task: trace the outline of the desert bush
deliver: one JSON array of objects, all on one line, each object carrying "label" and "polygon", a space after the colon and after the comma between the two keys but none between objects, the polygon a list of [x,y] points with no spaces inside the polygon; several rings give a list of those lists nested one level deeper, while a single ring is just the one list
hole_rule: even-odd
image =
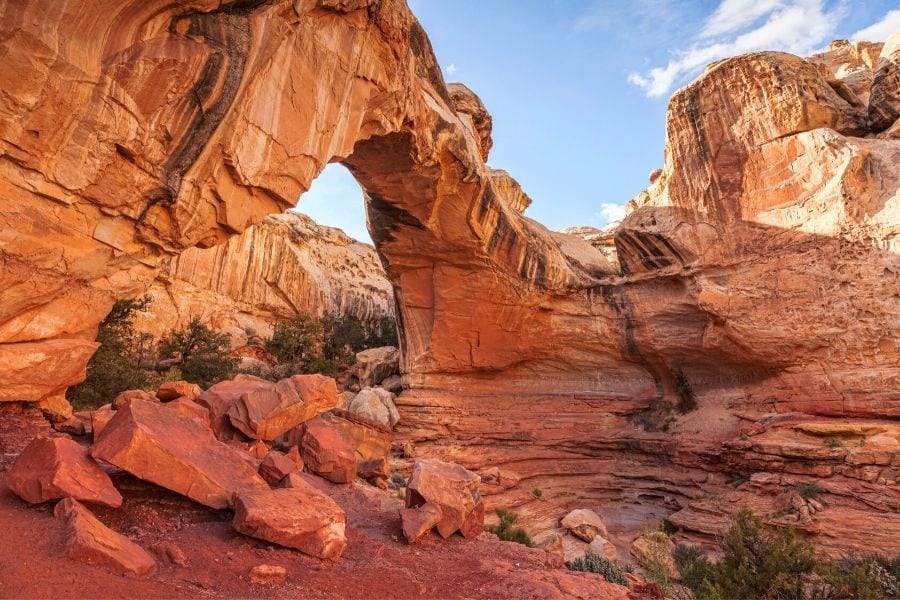
[{"label": "desert bush", "polygon": [[807,500],[816,498],[825,491],[821,486],[814,482],[803,482],[796,485],[796,492],[804,499]]},{"label": "desert bush", "polygon": [[707,579],[711,579],[712,573],[712,563],[705,554],[699,547],[682,543],[677,544],[673,553],[673,557],[681,575],[681,584],[696,592],[700,590]]},{"label": "desert bush", "polygon": [[659,523],[658,530],[668,536],[672,536],[676,533],[678,529],[676,525],[667,519],[663,518]]},{"label": "desert bush", "polygon": [[827,594],[821,594],[822,598],[839,599],[880,600],[887,598],[900,598],[900,556],[891,559],[878,555],[870,555],[861,557],[854,556],[846,557],[833,563],[827,578]]},{"label": "desert bush", "polygon": [[828,436],[823,439],[824,445],[831,449],[835,449],[842,446],[842,442],[840,438],[836,436]]},{"label": "desert bush", "polygon": [[200,317],[193,317],[185,327],[169,332],[163,339],[160,350],[161,358],[180,358],[179,369],[183,379],[206,388],[231,376],[236,368],[237,360],[228,356],[230,349],[230,341],[227,334],[214,331],[200,321]]},{"label": "desert bush", "polygon": [[135,313],[145,310],[151,302],[150,296],[137,299],[117,301],[98,329],[97,340],[101,345],[88,364],[85,382],[68,389],[66,396],[76,409],[95,408],[109,402],[123,391],[131,389],[141,389],[148,386],[150,373],[141,368],[141,363],[146,361],[152,354],[152,340],[150,336],[137,333],[134,329],[134,321]]},{"label": "desert bush", "polygon": [[583,557],[573,560],[569,566],[569,569],[574,571],[587,572],[598,574],[604,577],[608,582],[624,586],[628,586],[628,581],[623,570],[607,558],[588,552]]},{"label": "desert bush", "polygon": [[537,499],[541,499],[543,495],[543,492],[541,488],[536,487],[532,489],[532,496]]},{"label": "desert bush", "polygon": [[[811,577],[822,571],[823,561],[816,553],[812,545],[797,539],[792,529],[783,529],[772,532],[765,531],[762,522],[744,507],[735,516],[731,525],[722,542],[722,559],[711,565],[708,573],[694,590],[699,600],[722,598],[802,599],[809,598],[807,583]],[[693,583],[697,585],[696,576]]]},{"label": "desert bush", "polygon": [[501,540],[518,543],[531,547],[533,546],[533,541],[531,537],[525,529],[520,527],[514,526],[518,519],[518,514],[506,508],[496,508],[495,512],[500,521],[498,525],[485,527],[488,531],[498,536]]},{"label": "desert bush", "polygon": [[306,315],[298,314],[291,318],[275,323],[272,337],[265,342],[265,349],[276,358],[283,367],[296,373],[304,371],[303,366],[314,357],[318,355],[323,333],[322,323]]}]

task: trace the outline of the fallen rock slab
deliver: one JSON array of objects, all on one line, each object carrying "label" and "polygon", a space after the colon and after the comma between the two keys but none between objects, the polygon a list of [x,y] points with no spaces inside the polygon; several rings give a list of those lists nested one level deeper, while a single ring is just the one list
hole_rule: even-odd
[{"label": "fallen rock slab", "polygon": [[320,375],[297,375],[272,384],[244,393],[227,409],[226,414],[232,426],[251,438],[272,441],[288,431],[320,414],[337,406],[338,402],[337,388],[334,379]]},{"label": "fallen rock slab", "polygon": [[298,466],[297,463],[279,452],[273,450],[268,453],[262,461],[259,467],[259,473],[269,484],[275,485],[290,473],[297,470]]},{"label": "fallen rock slab", "polygon": [[568,513],[561,521],[561,525],[568,530],[574,535],[589,543],[593,541],[598,535],[604,538],[608,538],[608,534],[607,529],[601,518],[593,511],[588,509],[577,509]]},{"label": "fallen rock slab", "polygon": [[418,507],[400,509],[400,514],[403,534],[409,544],[414,544],[426,534],[430,531],[440,522],[442,515],[440,506],[434,503],[426,503]]},{"label": "fallen rock slab", "polygon": [[374,478],[385,481],[390,475],[391,434],[388,428],[367,420],[347,411],[336,410],[323,416],[323,419],[349,435],[353,442],[356,459],[356,472],[358,476],[368,480]]},{"label": "fallen rock slab", "polygon": [[222,441],[229,441],[234,439],[247,440],[244,436],[233,427],[226,414],[233,404],[243,395],[254,390],[272,387],[272,382],[245,374],[241,374],[230,380],[218,383],[210,387],[197,399],[198,403],[209,410],[210,424],[215,436]]},{"label": "fallen rock slab", "polygon": [[173,410],[183,415],[197,420],[206,427],[210,427],[210,423],[209,410],[186,396],[182,396],[174,400],[169,401],[165,405],[168,410]]},{"label": "fallen rock slab", "polygon": [[92,456],[116,466],[139,478],[156,484],[213,508],[227,508],[233,494],[238,491],[259,489],[268,490],[268,485],[235,449],[215,439],[211,430],[195,419],[184,415],[159,403],[133,400],[129,405],[119,410],[106,427],[91,451]]},{"label": "fallen rock slab", "polygon": [[355,479],[357,467],[356,462],[356,455],[353,440],[349,435],[334,425],[320,418],[316,418],[306,423],[300,449],[303,460],[308,469],[328,480],[337,483],[349,483]]},{"label": "fallen rock slab", "polygon": [[383,347],[367,349],[356,354],[356,359],[354,367],[354,371],[362,388],[369,387],[379,384],[388,377],[399,372],[399,350],[391,345]]},{"label": "fallen rock slab", "polygon": [[130,573],[140,576],[145,575],[154,570],[156,563],[150,555],[135,543],[101,523],[88,509],[72,498],[66,498],[58,503],[53,511],[55,516],[66,521],[65,555],[70,558],[90,564],[106,567],[121,572]]},{"label": "fallen rock slab", "polygon": [[391,428],[397,424],[400,418],[399,413],[394,403],[394,394],[382,388],[364,388],[352,399],[348,406],[349,412],[356,414],[375,422]]},{"label": "fallen rock slab", "polygon": [[137,389],[139,390],[127,390],[120,393],[114,398],[111,404],[112,410],[119,410],[128,404],[131,400],[136,399],[147,401],[157,401],[158,399],[147,391]]},{"label": "fallen rock slab", "polygon": [[96,442],[105,427],[116,413],[110,404],[106,404],[90,412],[90,416],[92,436],[93,441]]},{"label": "fallen rock slab", "polygon": [[6,483],[10,490],[25,501],[34,504],[71,497],[77,500],[118,508],[122,503],[122,497],[108,476],[90,456],[86,448],[69,438],[35,438],[20,454],[8,472]]},{"label": "fallen rock slab", "polygon": [[238,532],[284,546],[294,548],[310,555],[325,559],[337,560],[346,548],[347,541],[345,534],[346,514],[332,499],[298,477],[292,480],[290,487],[261,491],[248,491],[235,494],[234,503],[235,515],[233,525]]},{"label": "fallen rock slab", "polygon": [[[445,539],[465,526],[469,532],[477,525],[473,522],[467,523],[467,519],[481,501],[478,489],[479,476],[457,464],[431,459],[416,461],[407,485],[406,500],[407,508],[418,507],[430,502],[438,505],[441,509],[442,516],[436,527],[441,536]],[[483,506],[482,506],[480,527],[483,528]]]}]

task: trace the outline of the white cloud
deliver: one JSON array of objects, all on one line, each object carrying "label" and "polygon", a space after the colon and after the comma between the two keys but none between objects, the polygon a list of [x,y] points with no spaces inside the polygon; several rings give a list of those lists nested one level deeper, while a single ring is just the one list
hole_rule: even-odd
[{"label": "white cloud", "polygon": [[889,11],[880,21],[869,26],[859,31],[852,35],[852,40],[869,41],[883,41],[900,28],[900,9]]},{"label": "white cloud", "polygon": [[824,0],[722,0],[717,9],[708,17],[689,49],[674,52],[675,57],[663,67],[655,67],[644,73],[631,73],[628,77],[629,82],[644,90],[649,97],[662,97],[690,76],[695,75],[711,62],[735,55],[761,50],[779,50],[801,55],[812,53],[830,38],[843,15],[842,6],[832,11],[826,10]]},{"label": "white cloud", "polygon": [[600,206],[599,216],[607,223],[623,220],[626,214],[626,213],[624,204],[620,204],[604,202]]},{"label": "white cloud", "polygon": [[452,63],[446,67],[445,72],[448,76],[454,76],[458,71],[459,70],[457,66],[453,63]]}]

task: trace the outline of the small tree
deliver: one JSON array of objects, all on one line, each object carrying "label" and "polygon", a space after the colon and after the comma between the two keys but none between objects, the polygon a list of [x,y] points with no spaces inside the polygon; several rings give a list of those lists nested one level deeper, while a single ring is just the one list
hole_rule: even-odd
[{"label": "small tree", "polygon": [[67,398],[77,408],[94,408],[109,402],[123,391],[130,389],[141,389],[147,385],[149,378],[148,372],[141,368],[141,363],[151,356],[152,340],[150,336],[137,334],[134,330],[134,318],[136,313],[145,310],[151,304],[151,298],[147,296],[139,299],[121,300],[117,301],[98,329],[97,340],[101,345],[88,364],[85,382],[70,388],[67,392]]},{"label": "small tree", "polygon": [[305,366],[316,358],[319,354],[319,348],[322,342],[323,329],[322,322],[314,320],[306,315],[299,314],[289,319],[278,322],[274,325],[272,338],[265,342],[265,347],[268,352],[277,358],[281,367],[279,371],[285,376],[295,373],[306,372]]},{"label": "small tree", "polygon": [[237,361],[229,356],[230,342],[227,334],[215,332],[201,322],[199,317],[193,317],[185,327],[172,331],[164,338],[160,351],[163,358],[180,358],[180,371],[183,379],[206,388],[229,377],[236,367]]},{"label": "small tree", "polygon": [[573,560],[569,567],[570,570],[594,573],[603,576],[607,582],[624,586],[628,586],[628,581],[623,570],[607,558],[588,552],[583,557]]},{"label": "small tree", "polygon": [[494,510],[500,521],[499,525],[485,527],[488,531],[495,534],[502,540],[518,543],[531,547],[533,546],[533,540],[524,528],[514,526],[518,519],[518,514],[506,508],[498,508]]}]

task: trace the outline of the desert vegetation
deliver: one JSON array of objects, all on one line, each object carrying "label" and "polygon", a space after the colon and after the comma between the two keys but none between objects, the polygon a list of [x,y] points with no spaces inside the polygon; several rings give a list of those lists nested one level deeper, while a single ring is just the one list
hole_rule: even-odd
[{"label": "desert vegetation", "polygon": [[96,407],[108,402],[122,391],[133,389],[154,389],[163,381],[182,379],[205,388],[240,373],[246,373],[275,381],[295,374],[318,373],[336,376],[352,366],[357,352],[370,348],[397,344],[396,328],[392,320],[385,318],[368,323],[351,316],[343,317],[327,316],[319,320],[303,314],[274,323],[272,338],[262,340],[261,345],[271,364],[241,366],[240,356],[233,351],[228,335],[212,329],[195,315],[184,326],[171,330],[158,339],[135,328],[135,315],[150,308],[151,298],[119,300],[100,325],[97,340],[101,345],[88,365],[86,381],[68,390],[67,397],[76,408]]},{"label": "desert vegetation", "polygon": [[502,508],[498,508],[494,510],[499,520],[499,525],[489,525],[484,529],[498,536],[501,540],[518,543],[530,547],[534,545],[533,541],[529,533],[523,528],[516,525],[518,521],[518,514],[510,509]]}]

